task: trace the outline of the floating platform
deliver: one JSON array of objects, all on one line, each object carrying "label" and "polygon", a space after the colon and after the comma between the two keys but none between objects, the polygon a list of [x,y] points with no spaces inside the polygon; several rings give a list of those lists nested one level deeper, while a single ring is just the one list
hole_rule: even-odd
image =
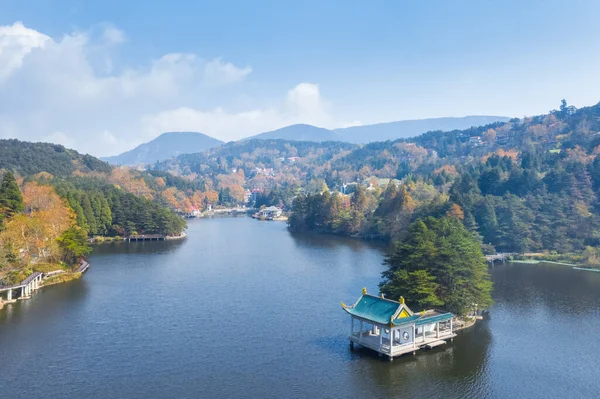
[{"label": "floating platform", "polygon": [[421,346],[423,348],[428,349],[432,349],[439,346],[446,344],[446,341],[444,340],[441,340],[437,341],[433,341]]}]

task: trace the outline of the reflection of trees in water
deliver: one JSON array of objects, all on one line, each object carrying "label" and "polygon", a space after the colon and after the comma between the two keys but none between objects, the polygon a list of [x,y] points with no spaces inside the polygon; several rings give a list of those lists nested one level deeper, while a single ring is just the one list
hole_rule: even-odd
[{"label": "reflection of trees in water", "polygon": [[574,270],[566,266],[542,264],[535,265],[513,264],[494,267],[491,271],[492,279],[494,283],[494,292],[493,296],[496,303],[510,306],[517,309],[543,306],[549,310],[559,310],[575,314],[581,314],[596,310],[598,301],[600,301],[600,273],[596,273]]},{"label": "reflection of trees in water", "polygon": [[313,233],[309,233],[289,232],[294,239],[297,245],[301,247],[310,247],[335,248],[342,245],[356,251],[360,251],[367,249],[377,248],[383,250],[386,248],[386,244],[380,241],[368,241],[339,236]]},{"label": "reflection of trees in water", "polygon": [[33,292],[32,298],[5,305],[4,309],[0,311],[0,330],[4,323],[11,323],[30,322],[35,319],[35,323],[47,323],[56,318],[57,311],[66,306],[70,306],[82,300],[88,294],[88,285],[84,278],[65,283],[48,286]]},{"label": "reflection of trees in water", "polygon": [[187,239],[179,239],[160,241],[118,242],[114,242],[98,244],[93,246],[93,255],[118,254],[157,254],[173,252],[180,248]]},{"label": "reflection of trees in water", "polygon": [[490,385],[487,364],[492,335],[486,322],[479,322],[474,327],[460,332],[453,342],[430,351],[418,350],[416,356],[407,355],[397,358],[393,362],[372,355],[365,350],[360,350],[361,358],[356,360],[357,366],[350,369],[352,374],[350,380],[354,382],[358,391],[371,393],[369,397],[387,398],[392,397],[410,398],[417,397],[436,398],[440,397],[447,398],[482,397]]}]

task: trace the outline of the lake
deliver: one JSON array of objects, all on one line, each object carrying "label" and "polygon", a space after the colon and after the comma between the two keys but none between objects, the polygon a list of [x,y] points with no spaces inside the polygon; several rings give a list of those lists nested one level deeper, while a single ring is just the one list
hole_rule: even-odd
[{"label": "lake", "polygon": [[259,222],[245,217],[196,220],[189,223],[188,238],[178,241],[99,245],[89,259],[91,268],[81,280],[38,290],[31,299],[7,306],[0,314],[0,398],[429,398],[597,398],[600,391],[600,274],[551,265],[503,265],[492,268],[495,304],[487,319],[464,331],[447,346],[390,361],[363,350],[350,351],[348,342],[349,320],[339,302],[353,303],[360,295],[362,286],[376,294],[381,271],[384,247],[338,237],[290,234],[282,222]]}]

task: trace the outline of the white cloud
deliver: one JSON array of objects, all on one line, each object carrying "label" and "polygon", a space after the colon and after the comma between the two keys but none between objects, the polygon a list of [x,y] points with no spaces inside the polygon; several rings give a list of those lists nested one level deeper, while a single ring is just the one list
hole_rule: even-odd
[{"label": "white cloud", "polygon": [[333,128],[337,124],[328,112],[328,106],[321,96],[318,85],[310,83],[302,83],[287,92],[287,96],[280,107],[256,109],[235,113],[228,112],[221,108],[217,108],[207,111],[185,107],[164,111],[143,117],[144,130],[149,137],[165,131],[198,131],[210,135],[217,136],[225,141],[236,140],[252,135],[280,128],[291,124],[304,123],[312,124],[321,127]]},{"label": "white cloud", "polygon": [[224,84],[236,82],[241,80],[251,73],[252,69],[248,66],[240,69],[231,63],[223,62],[220,57],[205,64],[205,76],[208,81],[214,84]]},{"label": "white cloud", "polygon": [[0,84],[4,80],[15,70],[22,66],[24,57],[36,48],[43,48],[46,43],[51,39],[47,36],[36,31],[25,27],[21,22],[17,22],[10,26],[0,26]]},{"label": "white cloud", "polygon": [[301,83],[270,105],[232,112],[227,109],[227,100],[234,104],[236,98],[253,98],[252,94],[240,93],[236,86],[226,89],[222,87],[245,80],[253,72],[250,66],[239,67],[220,58],[207,60],[191,53],[169,53],[138,67],[119,66],[114,53],[119,47],[130,43],[124,32],[109,24],[97,25],[86,31],[77,31],[56,39],[17,23],[0,27],[0,137],[11,137],[33,141],[51,141],[99,156],[116,154],[155,137],[165,131],[190,130],[203,132],[224,140],[232,140],[295,123],[308,123],[326,127],[334,127],[335,123],[329,112],[330,105],[322,98],[318,84]]},{"label": "white cloud", "polygon": [[125,33],[112,25],[108,24],[109,25],[105,25],[102,34],[102,36],[106,43],[111,44],[120,44],[126,42],[126,37]]}]

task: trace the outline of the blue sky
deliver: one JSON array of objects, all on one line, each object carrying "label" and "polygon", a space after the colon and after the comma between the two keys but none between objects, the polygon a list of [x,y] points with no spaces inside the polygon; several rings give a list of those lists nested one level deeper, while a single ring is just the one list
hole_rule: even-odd
[{"label": "blue sky", "polygon": [[[395,120],[478,114],[519,116],[543,113],[558,106],[561,97],[578,107],[600,102],[600,30],[598,1],[363,1],[167,1],[0,1],[0,23],[11,44],[0,38],[0,96],[0,137],[53,140],[98,155],[108,155],[148,140],[165,130],[198,130],[228,141],[292,123],[306,122],[330,128]],[[69,84],[65,71],[73,76],[73,89],[61,89]]]}]

